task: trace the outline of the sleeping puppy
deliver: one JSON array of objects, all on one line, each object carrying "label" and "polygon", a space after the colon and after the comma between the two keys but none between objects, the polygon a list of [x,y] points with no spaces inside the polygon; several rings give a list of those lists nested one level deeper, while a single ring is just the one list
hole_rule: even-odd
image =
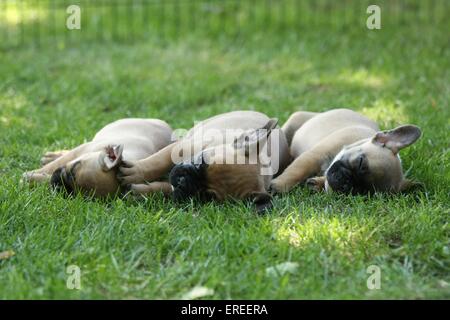
[{"label": "sleeping puppy", "polygon": [[[54,189],[64,189],[70,193],[77,191],[98,197],[103,197],[116,194],[119,190],[120,186],[116,176],[118,166],[125,160],[135,161],[150,156],[171,143],[172,131],[168,124],[163,121],[155,119],[122,119],[109,124],[100,130],[91,141],[83,144],[71,150],[46,153],[41,160],[43,167],[36,170],[24,173],[23,180],[32,183],[50,183]],[[155,182],[151,184],[134,185],[135,189],[143,190],[147,193],[158,191],[170,193],[172,188],[168,182]]]},{"label": "sleeping puppy", "polygon": [[296,112],[288,120],[282,129],[285,133],[290,145],[291,154],[295,159],[289,167],[279,176],[271,182],[270,189],[274,192],[289,192],[296,184],[305,182],[311,188],[315,190],[338,191],[343,193],[360,194],[370,193],[376,191],[399,192],[417,184],[404,178],[399,154],[400,150],[414,143],[421,135],[421,130],[413,125],[404,125],[388,131],[379,131],[378,125],[373,121],[351,110],[345,109],[337,109],[321,113],[303,112]]},{"label": "sleeping puppy", "polygon": [[271,207],[271,198],[267,192],[267,188],[273,176],[282,171],[288,164],[290,160],[287,142],[281,130],[277,128],[277,119],[271,119],[262,113],[250,111],[236,111],[215,116],[199,123],[189,130],[183,138],[146,159],[135,161],[127,161],[120,167],[122,184],[129,185],[140,184],[154,180],[169,173],[169,180],[172,186],[174,200],[179,201],[192,198],[224,200],[228,198],[241,199],[249,199],[255,203],[259,212]]}]

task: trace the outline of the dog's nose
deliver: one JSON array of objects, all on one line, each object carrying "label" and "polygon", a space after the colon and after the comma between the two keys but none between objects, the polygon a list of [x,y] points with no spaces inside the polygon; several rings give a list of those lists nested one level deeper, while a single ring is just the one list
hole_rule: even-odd
[{"label": "dog's nose", "polygon": [[184,187],[186,184],[186,180],[184,176],[180,176],[182,177],[178,177],[177,181],[177,185],[180,186]]},{"label": "dog's nose", "polygon": [[64,190],[69,194],[73,193],[74,189],[73,182],[69,177],[65,168],[66,167],[61,167],[54,171],[54,172],[51,177],[50,182],[50,184],[54,190]]},{"label": "dog's nose", "polygon": [[352,175],[351,171],[343,162],[339,160],[334,163],[327,171],[327,179],[328,183],[333,190],[346,193],[350,192],[352,187]]},{"label": "dog's nose", "polygon": [[175,201],[180,201],[185,200],[185,199],[199,195],[204,189],[205,177],[205,173],[202,168],[196,165],[189,163],[181,163],[183,164],[178,164],[173,167],[169,175],[169,180],[172,185],[174,189],[172,194]]}]

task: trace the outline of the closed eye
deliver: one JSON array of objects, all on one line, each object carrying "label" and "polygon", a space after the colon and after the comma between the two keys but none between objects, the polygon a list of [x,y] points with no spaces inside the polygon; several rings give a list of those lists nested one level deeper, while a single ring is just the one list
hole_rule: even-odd
[{"label": "closed eye", "polygon": [[366,172],[368,168],[365,160],[365,156],[364,155],[360,155],[358,159],[358,172],[360,173],[364,173]]},{"label": "closed eye", "polygon": [[75,181],[77,167],[81,164],[81,161],[77,161],[79,162],[74,163],[70,170],[69,169],[69,174],[72,181]]}]

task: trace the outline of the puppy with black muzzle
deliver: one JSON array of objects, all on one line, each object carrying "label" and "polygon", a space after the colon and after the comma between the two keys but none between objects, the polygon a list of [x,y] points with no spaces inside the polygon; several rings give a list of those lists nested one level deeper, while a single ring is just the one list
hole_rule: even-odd
[{"label": "puppy with black muzzle", "polygon": [[290,160],[287,142],[282,131],[277,127],[277,119],[271,119],[262,113],[250,111],[236,111],[215,116],[199,123],[189,130],[183,138],[146,159],[135,161],[127,161],[120,167],[122,183],[126,185],[152,181],[168,173],[170,182],[173,188],[173,200],[182,201],[189,198],[212,199],[221,201],[228,198],[253,200],[260,212],[271,206],[271,198],[267,192],[267,188],[273,176],[282,171],[288,164]]},{"label": "puppy with black muzzle", "polygon": [[[54,189],[64,189],[70,193],[77,191],[97,197],[104,197],[116,194],[121,188],[116,176],[118,166],[125,160],[135,161],[146,158],[172,143],[172,130],[168,124],[161,120],[153,119],[122,119],[109,124],[100,130],[91,141],[83,144],[73,149],[46,153],[41,160],[42,168],[24,173],[22,180],[31,183],[50,183]],[[148,193],[160,191],[166,193],[171,193],[171,187],[168,182],[156,181],[150,184],[133,185],[131,190]]]},{"label": "puppy with black muzzle", "polygon": [[282,128],[290,144],[291,154],[295,159],[283,173],[271,182],[270,190],[276,193],[289,192],[296,184],[305,182],[311,189],[356,194],[363,194],[377,191],[386,192],[399,192],[417,184],[404,178],[399,154],[400,150],[414,143],[421,135],[421,131],[417,126],[411,125],[400,126],[392,130],[380,131],[377,124],[373,121],[360,114],[348,109],[336,109],[322,113],[304,112],[297,112],[293,114]]}]

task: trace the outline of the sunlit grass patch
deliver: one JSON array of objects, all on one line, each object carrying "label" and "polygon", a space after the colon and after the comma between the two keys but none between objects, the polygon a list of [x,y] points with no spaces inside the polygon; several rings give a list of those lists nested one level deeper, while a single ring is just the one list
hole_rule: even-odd
[{"label": "sunlit grass patch", "polygon": [[360,111],[367,116],[372,119],[376,121],[383,127],[395,126],[402,124],[409,123],[409,116],[407,112],[403,102],[399,100],[390,101],[386,99],[378,99],[373,101],[370,106],[363,107]]}]

